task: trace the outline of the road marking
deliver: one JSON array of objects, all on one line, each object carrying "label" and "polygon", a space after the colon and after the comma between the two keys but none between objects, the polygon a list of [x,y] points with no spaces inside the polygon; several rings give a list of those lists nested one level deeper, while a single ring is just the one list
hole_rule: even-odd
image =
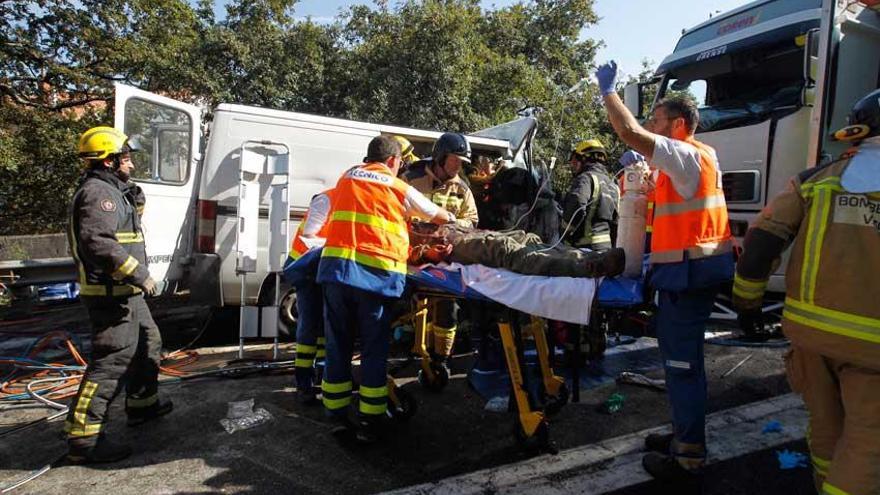
[{"label": "road marking", "polygon": [[[438,481],[404,488],[386,493],[390,495],[448,495],[534,493],[553,495],[574,493],[591,494],[605,493],[648,481],[651,477],[642,469],[643,441],[646,434],[668,432],[668,427],[658,427],[563,451],[556,455],[543,455],[517,463],[483,470]],[[803,438],[807,422],[807,413],[800,398],[793,393],[713,413],[707,417],[707,439],[710,449],[707,463],[712,464]],[[781,433],[762,434],[762,427],[768,420],[776,420],[785,425]]]}]

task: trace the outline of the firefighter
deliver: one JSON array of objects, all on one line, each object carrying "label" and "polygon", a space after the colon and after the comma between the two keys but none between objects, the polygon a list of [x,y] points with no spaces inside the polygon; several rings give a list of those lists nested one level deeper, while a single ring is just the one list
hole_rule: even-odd
[{"label": "firefighter", "polygon": [[[458,217],[456,223],[463,227],[472,228],[478,225],[478,214],[474,196],[469,187],[459,175],[463,164],[471,163],[471,146],[462,134],[454,133],[444,133],[434,144],[431,157],[415,163],[400,177],[436,204]],[[452,353],[457,326],[454,301],[446,298],[438,298],[429,302],[432,308],[430,314],[432,319],[428,324],[428,331],[433,337],[433,362],[449,375],[447,361]]]},{"label": "firefighter", "polygon": [[406,138],[399,135],[395,135],[394,138],[398,143],[401,149],[401,156],[403,162],[401,166],[400,175],[404,174],[411,165],[419,160],[418,156],[415,153],[415,149],[412,143]]},{"label": "firefighter", "polygon": [[293,240],[284,276],[296,287],[296,299],[297,315],[295,375],[298,401],[304,405],[317,404],[317,391],[314,385],[316,360],[325,359],[325,343],[323,319],[323,297],[321,289],[315,282],[319,256],[311,256],[295,265],[310,249],[306,242],[315,242],[326,237],[327,222],[331,209],[334,190],[330,189],[313,196],[307,212],[300,224]]},{"label": "firefighter", "polygon": [[[317,281],[323,288],[327,356],[322,386],[322,400],[328,415],[342,421],[346,428],[355,430],[357,441],[371,443],[377,441],[387,409],[388,396],[386,366],[390,336],[389,305],[393,298],[399,298],[404,290],[409,242],[407,232],[408,217],[414,217],[440,224],[455,222],[454,215],[433,203],[415,189],[396,177],[402,161],[399,145],[392,137],[378,136],[370,142],[364,165],[349,169],[337,182],[332,210],[328,221],[326,241],[318,268]],[[357,425],[347,423],[347,412],[352,393],[351,358],[355,333],[361,338],[361,372]]]},{"label": "firefighter", "polygon": [[760,214],[745,236],[744,251],[737,264],[733,302],[746,326],[760,321],[762,299],[770,276],[785,249],[792,244],[786,275],[786,296],[782,325],[792,345],[784,360],[791,388],[802,395],[810,414],[807,438],[811,453],[815,483],[819,493],[834,495],[864,495],[880,493],[880,374],[880,308],[875,301],[880,289],[880,100],[880,90],[876,90],[854,104],[847,126],[833,134],[835,139],[857,143],[854,152],[824,166],[809,169],[794,177],[786,190],[777,196]]},{"label": "firefighter", "polygon": [[573,147],[569,159],[572,175],[571,186],[563,201],[563,221],[568,233],[565,240],[574,247],[587,248],[596,251],[603,251],[613,247],[616,236],[620,189],[608,172],[606,165],[608,157],[604,146],[598,139],[591,139],[579,142]]},{"label": "firefighter", "polygon": [[148,270],[138,208],[143,206],[143,194],[129,180],[134,167],[130,153],[138,150],[135,143],[117,129],[100,126],[87,131],[79,138],[78,155],[87,162],[87,168],[72,200],[68,236],[72,254],[77,264],[81,297],[92,325],[92,353],[76,397],[71,405],[65,424],[69,447],[68,460],[75,463],[113,462],[128,457],[132,451],[129,447],[109,441],[104,434],[110,404],[124,386],[126,395],[125,410],[131,427],[170,413],[172,402],[158,398],[158,387],[161,341],[158,329],[144,300],[144,295],[154,296],[158,289]]},{"label": "firefighter", "polygon": [[613,61],[598,67],[596,75],[610,122],[621,140],[635,151],[645,156],[658,173],[654,194],[655,202],[650,256],[651,270],[649,282],[659,293],[656,329],[665,375],[674,431],[672,435],[649,435],[645,445],[652,452],[643,457],[643,466],[655,478],[671,482],[697,486],[702,483],[702,467],[705,461],[705,421],[707,397],[703,345],[705,328],[712,311],[715,296],[722,286],[732,280],[734,271],[733,248],[719,166],[714,149],[696,140],[694,134],[700,117],[693,102],[682,98],[667,98],[656,105],[650,120],[650,132],[641,126],[616,94],[617,67]]}]

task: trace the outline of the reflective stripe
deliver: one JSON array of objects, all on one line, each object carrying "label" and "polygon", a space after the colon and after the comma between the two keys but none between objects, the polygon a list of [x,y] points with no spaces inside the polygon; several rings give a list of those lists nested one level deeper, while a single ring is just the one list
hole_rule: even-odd
[{"label": "reflective stripe", "polygon": [[880,344],[880,320],[824,308],[788,297],[785,301],[785,308],[783,312],[783,317],[795,322],[820,330],[835,334]]},{"label": "reflective stripe", "polygon": [[317,346],[296,343],[296,352],[295,367],[304,368],[311,368],[314,366],[315,358],[317,351]]},{"label": "reflective stripe", "polygon": [[116,232],[115,236],[118,242],[122,244],[131,243],[144,243],[144,238],[141,232]]},{"label": "reflective stripe", "polygon": [[352,389],[352,382],[350,381],[339,383],[334,383],[328,382],[324,380],[321,385],[322,391],[330,393],[337,393],[350,392]]},{"label": "reflective stripe", "polygon": [[143,408],[148,407],[158,402],[158,395],[157,393],[145,398],[135,398],[130,396],[126,398],[126,406],[129,408]]},{"label": "reflective stripe", "polygon": [[434,333],[440,335],[450,335],[454,336],[457,331],[457,326],[449,328],[440,327],[432,324],[431,328]]},{"label": "reflective stripe", "polygon": [[301,257],[304,252],[299,251],[294,248],[292,248],[289,252],[289,257],[294,261]]},{"label": "reflective stripe", "polygon": [[820,458],[812,454],[811,458],[814,468],[819,474],[823,476],[827,476],[828,469],[830,468],[830,461]]},{"label": "reflective stripe", "polygon": [[363,397],[374,398],[383,398],[388,396],[388,389],[386,384],[380,387],[369,387],[361,385],[359,389],[359,395]]},{"label": "reflective stripe", "polygon": [[298,368],[314,368],[315,358],[316,357],[313,356],[309,357],[296,357],[294,362],[294,366]]},{"label": "reflective stripe", "polygon": [[296,353],[310,353],[314,354],[317,350],[317,346],[313,345],[309,345],[297,343],[295,349]]},{"label": "reflective stripe", "polygon": [[387,413],[387,401],[385,401],[381,404],[371,404],[360,400],[359,405],[359,412],[363,414],[372,415],[381,415]]},{"label": "reflective stripe", "polygon": [[354,261],[363,265],[391,272],[403,274],[407,274],[407,266],[405,262],[400,262],[356,252],[354,249],[338,247],[324,247],[321,257],[334,257]]},{"label": "reflective stripe", "polygon": [[127,259],[111,274],[111,277],[116,280],[121,280],[128,276],[130,276],[135,270],[138,267],[139,263],[134,257],[129,255]]},{"label": "reflective stripe", "polygon": [[86,424],[88,407],[98,387],[98,383],[87,381],[82,388],[82,392],[77,399],[77,404],[74,411],[74,422],[76,426],[85,428]]},{"label": "reflective stripe", "polygon": [[850,495],[849,493],[843,490],[832,485],[826,481],[822,486],[822,490],[823,494],[832,495]]},{"label": "reflective stripe", "polygon": [[610,242],[610,235],[608,241],[599,241],[594,238],[592,231],[592,220],[598,208],[600,196],[600,184],[597,178],[593,173],[588,174],[591,181],[591,194],[588,200],[589,209],[585,212],[585,216],[583,221],[584,225],[583,235],[577,243],[578,246],[586,246],[594,243],[603,242]]},{"label": "reflective stripe", "polygon": [[358,223],[371,226],[397,235],[406,238],[408,237],[406,227],[381,217],[364,213],[359,213],[352,211],[335,211],[331,216],[331,221],[340,221]]},{"label": "reflective stripe", "polygon": [[344,408],[351,404],[351,396],[347,396],[343,398],[334,399],[332,398],[328,398],[325,394],[322,398],[322,402],[325,408],[332,410],[336,410]]},{"label": "reflective stripe", "polygon": [[316,359],[322,359],[326,357],[326,351],[324,348],[320,348],[317,352],[316,355]]},{"label": "reflective stripe", "polygon": [[831,206],[831,192],[826,188],[819,188],[817,197],[812,203],[810,208],[808,226],[804,251],[804,260],[801,275],[800,299],[810,303],[814,302],[816,279],[819,267],[821,251]]},{"label": "reflective stripe", "polygon": [[82,426],[78,426],[68,421],[65,422],[64,431],[71,437],[84,437],[97,435],[101,432],[102,424],[99,423]]},{"label": "reflective stripe", "polygon": [[588,244],[611,243],[611,237],[609,233],[604,233],[602,234],[595,234],[588,238],[585,237],[586,242],[584,243]]},{"label": "reflective stripe", "polygon": [[714,208],[726,207],[725,199],[723,194],[718,194],[700,198],[696,198],[681,202],[660,204],[655,206],[654,211],[654,219],[666,216],[675,215],[695,211],[700,211],[705,209]]},{"label": "reflective stripe", "polygon": [[651,225],[647,225],[646,228],[646,233],[652,233],[653,230],[653,226]]},{"label": "reflective stripe", "polygon": [[762,298],[766,290],[768,284],[768,280],[760,280],[756,281],[743,278],[737,272],[734,279],[733,294],[743,299],[753,300]]}]

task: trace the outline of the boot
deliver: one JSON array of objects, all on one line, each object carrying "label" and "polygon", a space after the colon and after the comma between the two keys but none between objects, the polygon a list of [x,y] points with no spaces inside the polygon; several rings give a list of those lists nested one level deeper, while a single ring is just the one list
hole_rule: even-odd
[{"label": "boot", "polygon": [[156,419],[169,413],[173,410],[173,403],[169,400],[164,400],[160,398],[156,402],[149,406],[142,408],[126,408],[127,417],[128,415],[127,426],[134,427]]},{"label": "boot", "polygon": [[87,464],[110,463],[119,461],[129,457],[132,452],[131,448],[127,445],[115,443],[107,439],[101,434],[96,441],[89,438],[68,439],[68,444],[69,448],[66,459],[72,464]]},{"label": "boot", "polygon": [[382,415],[370,416],[359,414],[355,432],[357,443],[364,445],[371,445],[377,443],[382,437],[386,428],[386,415]]},{"label": "boot", "polygon": [[310,406],[318,403],[317,394],[319,393],[319,389],[313,385],[315,370],[312,368],[295,367],[296,395],[296,399],[299,404]]},{"label": "boot", "polygon": [[612,277],[621,274],[625,267],[625,253],[623,249],[619,248],[615,248],[602,252],[587,253],[586,257],[582,262],[583,271],[581,276],[591,278],[604,277],[602,276]]},{"label": "boot", "polygon": [[652,433],[647,436],[644,442],[645,448],[649,451],[665,454],[669,454],[671,445],[675,435],[671,433],[667,434]]},{"label": "boot", "polygon": [[656,480],[679,487],[686,490],[699,492],[702,486],[703,478],[703,474],[701,469],[692,470],[686,469],[671,455],[666,455],[655,452],[651,452],[642,457],[642,464],[645,470]]}]

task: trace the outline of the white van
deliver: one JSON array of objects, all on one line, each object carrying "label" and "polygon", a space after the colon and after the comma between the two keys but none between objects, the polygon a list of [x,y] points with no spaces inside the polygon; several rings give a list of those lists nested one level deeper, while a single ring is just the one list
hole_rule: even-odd
[{"label": "white van", "polygon": [[[144,149],[134,157],[136,168],[133,179],[144,189],[147,199],[143,221],[150,272],[154,279],[166,281],[165,292],[189,290],[191,300],[216,306],[241,305],[240,280],[235,270],[239,157],[243,142],[251,141],[283,144],[290,150],[289,223],[291,238],[313,195],[333,186],[346,169],[363,161],[369,141],[377,135],[402,135],[412,141],[419,156],[429,155],[433,141],[442,133],[232,104],[222,104],[215,108],[203,139],[200,108],[121,84],[116,87],[115,126],[130,136],[136,136]],[[531,170],[531,142],[536,131],[536,119],[526,117],[468,136],[474,155],[505,161],[507,165]],[[247,305],[266,300],[274,291],[274,285],[267,282],[267,228],[261,228],[257,273],[248,275],[245,296]],[[261,184],[261,223],[268,220],[267,184]],[[277,153],[277,146],[268,144],[263,148],[247,148],[268,154]]]}]

